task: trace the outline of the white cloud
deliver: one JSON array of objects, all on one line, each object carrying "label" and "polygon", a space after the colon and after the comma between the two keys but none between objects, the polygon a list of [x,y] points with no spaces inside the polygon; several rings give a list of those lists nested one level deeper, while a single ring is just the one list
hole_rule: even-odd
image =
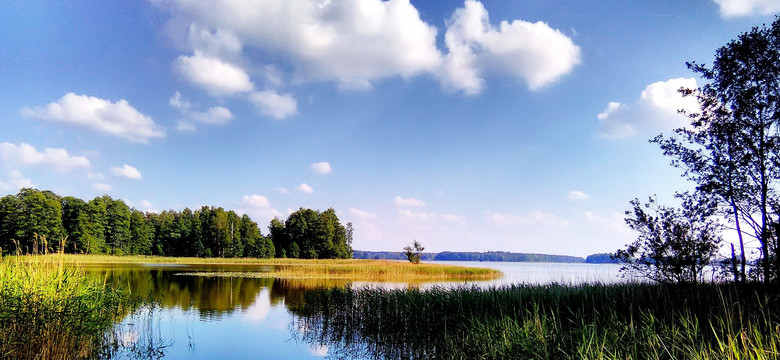
[{"label": "white cloud", "polygon": [[570,222],[555,215],[537,210],[534,210],[524,215],[518,215],[503,213],[488,212],[487,215],[490,222],[500,226],[534,226],[539,225],[553,227],[566,227],[570,226]]},{"label": "white cloud", "polygon": [[218,106],[209,108],[206,112],[191,112],[190,115],[191,118],[199,122],[207,124],[224,124],[230,121],[234,117],[230,110],[224,107]]},{"label": "white cloud", "polygon": [[270,202],[265,196],[254,194],[250,195],[247,195],[243,197],[242,203],[255,208],[261,208],[265,209],[270,208]]},{"label": "white cloud", "polygon": [[105,192],[113,190],[113,188],[111,185],[104,183],[94,183],[92,187],[96,190]]},{"label": "white cloud", "polygon": [[604,112],[598,114],[599,126],[599,132],[602,137],[609,138],[620,138],[629,137],[641,132],[647,132],[666,131],[687,125],[687,117],[677,112],[682,108],[690,113],[699,111],[698,102],[694,96],[683,97],[678,90],[682,88],[697,89],[696,79],[691,78],[677,78],[664,81],[656,82],[647,86],[641,94],[639,100],[632,104],[624,104],[616,102],[610,102]]},{"label": "white cloud", "polygon": [[150,138],[161,138],[166,136],[165,131],[148,116],[141,113],[130,105],[126,100],[122,99],[114,103],[110,101],[86,95],[77,95],[73,93],[68,93],[56,102],[49,104],[44,107],[25,108],[21,111],[24,116],[76,125],[88,128],[104,133],[141,143],[147,143]]},{"label": "white cloud", "polygon": [[31,145],[24,143],[18,145],[6,142],[0,143],[0,158],[6,164],[21,166],[34,165],[46,165],[51,167],[58,171],[67,171],[79,168],[86,168],[90,166],[90,162],[86,157],[80,156],[71,156],[65,149],[59,148],[46,148],[41,152]]},{"label": "white cloud", "polygon": [[397,206],[418,207],[425,207],[426,203],[424,201],[412,198],[405,198],[398,196],[397,195],[394,199],[394,204]]},{"label": "white cloud", "polygon": [[771,15],[780,11],[780,1],[776,0],[712,0],[719,6],[721,16],[726,18],[756,15]]},{"label": "white cloud", "polygon": [[591,197],[585,193],[581,191],[575,191],[577,190],[573,191],[569,191],[568,198],[573,201],[582,201],[587,200]]},{"label": "white cloud", "polygon": [[332,171],[331,166],[328,162],[319,162],[311,165],[310,168],[311,171],[317,174],[327,174],[331,172]]},{"label": "white cloud", "polygon": [[184,78],[193,84],[202,88],[211,94],[216,96],[231,95],[251,91],[254,87],[247,73],[240,67],[234,64],[204,54],[196,50],[192,56],[179,56],[173,66]]},{"label": "white cloud", "polygon": [[191,122],[183,120],[179,120],[177,123],[176,130],[184,132],[191,132],[196,130],[197,129],[195,125]]},{"label": "white cloud", "polygon": [[482,89],[485,75],[511,76],[523,80],[531,90],[537,90],[556,81],[570,72],[580,61],[580,48],[568,37],[558,30],[541,21],[534,23],[518,20],[510,22],[502,21],[497,28],[490,24],[488,12],[479,1],[467,0],[462,8],[458,8],[447,22],[447,30],[445,34],[445,43],[449,51],[446,57],[442,78],[445,87],[471,94],[479,93]]},{"label": "white cloud", "polygon": [[[239,46],[258,49],[265,53],[280,54],[293,62],[294,77],[305,80],[334,81],[351,88],[366,88],[373,81],[393,76],[412,76],[420,73],[436,71],[442,60],[436,45],[436,28],[422,21],[416,8],[406,0],[360,0],[326,1],[288,0],[266,1],[262,4],[228,0],[208,2],[173,0],[157,2],[169,9],[174,18],[170,24],[190,27],[188,31],[181,29],[175,32],[190,37],[189,42],[195,50],[224,57],[226,53],[239,50]],[[191,24],[197,24],[196,29],[219,29],[224,33],[205,33],[201,30],[193,31]],[[222,49],[228,48],[232,45],[229,51],[209,51],[215,46]]]},{"label": "white cloud", "polygon": [[125,164],[121,167],[112,167],[110,170],[111,175],[118,177],[123,177],[129,179],[138,180],[142,180],[142,175],[140,171],[136,168],[129,165]]},{"label": "white cloud", "polygon": [[101,173],[96,173],[88,171],[84,173],[86,177],[91,180],[100,180],[105,179],[105,176]]},{"label": "white cloud", "polygon": [[143,200],[142,200],[138,206],[138,210],[145,212],[158,213],[161,212],[157,209],[155,207],[151,202],[145,199]]},{"label": "white cloud", "polygon": [[377,218],[377,215],[363,210],[352,207],[352,208],[349,209],[350,214],[351,214],[358,217],[362,219],[373,219]]},{"label": "white cloud", "polygon": [[290,193],[288,189],[284,187],[280,187],[280,188],[275,189],[282,194],[286,194],[285,195]]},{"label": "white cloud", "polygon": [[278,119],[283,119],[298,113],[297,106],[297,102],[295,98],[288,94],[279,95],[276,91],[270,90],[266,90],[264,91],[254,92],[248,97],[262,114]]},{"label": "white cloud", "polygon": [[398,211],[399,215],[400,215],[405,218],[415,219],[424,221],[428,221],[432,220],[436,218],[436,214],[428,213],[414,212],[408,209],[399,209]]},{"label": "white cloud", "polygon": [[314,191],[312,187],[305,183],[302,183],[297,187],[298,191],[309,194],[313,193]]},{"label": "white cloud", "polygon": [[16,170],[11,170],[5,180],[0,180],[0,190],[7,191],[17,191],[23,188],[34,188],[36,187],[30,179],[23,176],[20,171]]},{"label": "white cloud", "polygon": [[187,118],[183,120],[178,120],[176,129],[180,131],[192,131],[196,130],[195,122],[213,125],[219,125],[228,123],[234,116],[229,109],[221,106],[212,107],[204,111],[193,110],[197,107],[185,99],[177,90],[169,100],[169,104],[181,112]]},{"label": "white cloud", "polygon": [[169,105],[183,112],[187,112],[187,111],[194,106],[190,102],[183,98],[183,97],[179,91],[176,91],[173,96],[169,100]]}]

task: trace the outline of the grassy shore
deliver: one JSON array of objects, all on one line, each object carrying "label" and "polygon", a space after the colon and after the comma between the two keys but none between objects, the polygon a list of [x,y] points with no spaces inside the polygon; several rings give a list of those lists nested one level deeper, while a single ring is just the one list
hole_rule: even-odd
[{"label": "grassy shore", "polygon": [[51,359],[97,358],[105,348],[105,337],[116,321],[124,314],[123,310],[129,299],[120,291],[107,286],[102,281],[88,277],[80,267],[64,266],[57,257],[35,258],[20,258],[6,257],[0,259],[0,358]]},{"label": "grassy shore", "polygon": [[[499,270],[435,264],[413,264],[405,262],[377,260],[331,259],[312,260],[308,259],[256,259],[234,258],[183,258],[136,256],[65,255],[64,262],[78,264],[114,264],[118,263],[208,265],[240,265],[265,267],[256,271],[246,271],[184,272],[185,275],[205,276],[250,277],[294,279],[345,279],[357,281],[380,281],[401,282],[487,280],[499,278],[503,275]],[[47,258],[47,256],[38,256],[37,258]]]},{"label": "grassy shore", "polygon": [[325,345],[336,352],[374,358],[522,359],[780,359],[780,289],[760,285],[709,284],[698,285],[624,284],[620,285],[542,286],[516,286],[488,289],[469,288],[420,290],[416,289],[391,290],[338,288],[308,292],[292,311],[297,314],[296,327],[304,340],[316,346]]}]

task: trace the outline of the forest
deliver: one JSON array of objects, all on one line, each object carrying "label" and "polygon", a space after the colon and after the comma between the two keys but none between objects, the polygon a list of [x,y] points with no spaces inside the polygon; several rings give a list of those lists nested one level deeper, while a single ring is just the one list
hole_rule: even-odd
[{"label": "forest", "polygon": [[[586,259],[574,256],[508,252],[500,251],[478,252],[459,252],[446,251],[437,253],[421,253],[421,260],[456,261],[495,261],[518,262],[551,262],[574,263],[581,263],[586,261]],[[359,259],[380,259],[407,260],[403,252],[379,251],[354,251],[354,258]],[[597,259],[591,262],[613,262],[606,253],[606,261],[596,261]]]},{"label": "forest", "polygon": [[195,210],[186,208],[181,211],[143,212],[129,207],[124,201],[105,195],[87,201],[70,196],[62,197],[50,191],[25,188],[15,195],[0,197],[0,254],[41,254],[60,251],[77,254],[144,255],[184,257],[243,257],[262,258],[283,257],[306,258],[352,258],[352,227],[350,223],[345,226],[340,223],[334,208],[322,212],[302,208],[290,214],[285,221],[275,218],[270,223],[268,236],[263,235],[258,224],[247,215],[217,207],[204,206]]}]

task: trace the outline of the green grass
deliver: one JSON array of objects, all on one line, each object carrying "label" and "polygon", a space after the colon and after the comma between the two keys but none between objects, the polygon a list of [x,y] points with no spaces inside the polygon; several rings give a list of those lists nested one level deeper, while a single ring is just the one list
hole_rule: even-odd
[{"label": "green grass", "polygon": [[54,257],[40,258],[19,258],[5,257],[0,260],[0,358],[61,359],[96,357],[104,350],[105,336],[112,328],[115,322],[123,316],[128,300],[124,293],[108,286],[98,279],[90,278],[80,267],[65,266]]},{"label": "green grass", "polygon": [[516,286],[488,289],[469,288],[420,290],[416,289],[392,290],[361,288],[332,289],[307,292],[301,301],[290,306],[297,315],[296,325],[304,341],[317,345],[325,345],[337,352],[384,358],[522,359],[780,359],[780,289],[758,285],[709,284],[697,286],[681,285],[625,284],[621,285],[541,286]]},{"label": "green grass", "polygon": [[[270,267],[271,271],[259,269],[252,272],[197,272],[185,273],[186,275],[205,276],[278,278],[289,279],[335,279],[361,281],[403,282],[444,281],[488,280],[499,278],[504,275],[499,271],[491,269],[434,264],[413,264],[405,262],[378,260],[332,259],[257,259],[235,258],[188,258],[129,256],[72,255],[64,255],[63,260],[68,263],[87,264],[137,263],[208,265],[254,265]],[[49,255],[48,257],[60,257],[60,255]],[[35,257],[46,259],[46,255]]]}]

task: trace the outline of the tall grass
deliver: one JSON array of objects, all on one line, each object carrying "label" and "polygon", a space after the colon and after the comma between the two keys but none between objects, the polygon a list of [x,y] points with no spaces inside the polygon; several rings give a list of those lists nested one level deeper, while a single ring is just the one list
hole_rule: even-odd
[{"label": "tall grass", "polygon": [[292,311],[297,314],[295,325],[305,341],[317,345],[327,345],[336,353],[378,358],[526,359],[780,359],[780,290],[759,285],[745,286],[714,284],[696,286],[644,284],[621,284],[623,285],[537,286],[520,285],[488,289],[473,288],[420,290],[416,289],[390,290],[371,288],[308,291]]},{"label": "tall grass", "polygon": [[79,267],[65,266],[55,258],[41,259],[28,259],[7,257],[0,259],[0,358],[62,359],[96,357],[104,348],[104,337],[118,319],[124,315],[124,308],[129,299],[119,290],[111,288],[98,279],[90,278]]},{"label": "tall grass", "polygon": [[[183,274],[198,276],[245,277],[299,279],[345,279],[357,281],[404,282],[487,280],[500,278],[503,274],[499,271],[492,269],[436,264],[414,264],[399,261],[352,259],[262,259],[186,258],[133,256],[64,255],[64,261],[79,264],[142,263],[159,263],[205,265],[230,265],[259,266],[257,271],[244,271],[192,272]],[[38,256],[37,258],[49,258],[46,256]]]}]

